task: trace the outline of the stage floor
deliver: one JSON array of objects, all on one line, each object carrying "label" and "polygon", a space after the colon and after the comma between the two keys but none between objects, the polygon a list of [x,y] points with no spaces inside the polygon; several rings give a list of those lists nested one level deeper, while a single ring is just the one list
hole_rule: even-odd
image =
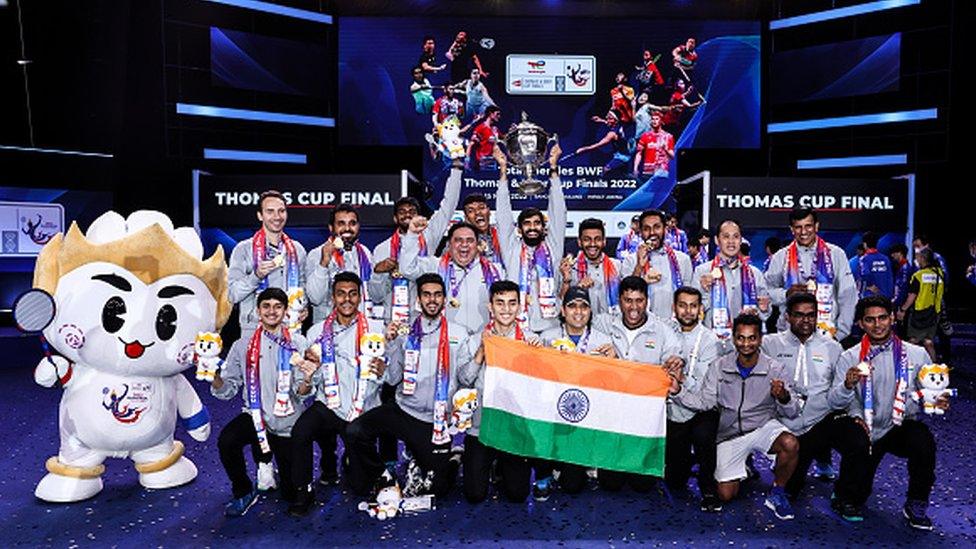
[{"label": "stage floor", "polygon": [[205,386],[194,381],[212,413],[214,430],[208,442],[199,443],[177,430],[201,474],[192,484],[171,490],[143,490],[129,460],[107,460],[104,491],[93,499],[70,505],[47,504],[33,498],[34,486],[44,473],[44,461],[57,452],[57,390],[34,385],[31,368],[41,354],[32,341],[0,339],[0,351],[8,359],[0,374],[6,402],[0,448],[4,448],[0,461],[0,546],[225,546],[357,546],[384,543],[427,546],[494,545],[568,546],[642,544],[664,545],[841,546],[868,544],[887,546],[950,545],[976,547],[976,474],[972,465],[976,410],[976,338],[963,333],[954,348],[952,383],[960,392],[947,418],[929,420],[939,446],[935,486],[929,511],[936,529],[928,534],[910,529],[900,514],[907,483],[905,461],[888,456],[881,466],[863,523],[851,525],[834,516],[829,507],[830,485],[811,479],[806,492],[795,505],[796,520],[780,522],[761,504],[771,479],[767,461],[758,461],[763,478],[744,485],[744,495],[716,515],[700,513],[695,488],[670,500],[659,491],[648,493],[587,491],[577,497],[556,493],[545,503],[512,504],[493,498],[479,506],[466,503],[457,488],[432,511],[380,522],[357,510],[358,498],[341,489],[319,490],[315,510],[303,519],[291,518],[275,493],[263,497],[243,518],[225,518],[222,507],[229,497],[229,484],[218,460],[216,441],[218,431],[240,408],[240,401],[222,402],[211,397]]}]

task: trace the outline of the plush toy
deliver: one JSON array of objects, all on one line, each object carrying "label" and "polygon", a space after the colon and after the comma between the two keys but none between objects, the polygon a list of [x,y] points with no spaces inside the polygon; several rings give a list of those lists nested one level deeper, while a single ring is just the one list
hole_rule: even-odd
[{"label": "plush toy", "polygon": [[912,395],[913,400],[922,404],[925,413],[929,415],[943,415],[945,411],[935,406],[937,399],[942,396],[957,396],[957,390],[948,388],[949,382],[949,367],[944,364],[931,364],[921,367],[917,376],[922,389],[915,391]]},{"label": "plush toy", "polygon": [[197,366],[196,375],[196,379],[205,381],[212,382],[217,372],[224,362],[219,356],[222,349],[222,340],[219,334],[214,332],[199,332],[195,338],[194,347],[194,361]]},{"label": "plush toy", "polygon": [[366,511],[370,516],[382,521],[404,513],[412,513],[431,510],[435,508],[433,495],[409,497],[404,496],[398,484],[379,489],[375,502],[361,502],[357,508],[362,511]]},{"label": "plush toy", "polygon": [[399,513],[402,499],[402,494],[398,484],[397,484],[380,489],[376,496],[376,500],[374,503],[360,502],[359,509],[367,512],[370,516],[382,521],[394,517]]},{"label": "plush toy", "polygon": [[460,135],[461,123],[459,119],[455,116],[450,116],[436,126],[436,136],[428,134],[427,139],[434,149],[446,158],[453,159],[463,159],[466,154],[466,140]]},{"label": "plush toy", "polygon": [[478,406],[477,389],[460,389],[453,395],[453,410],[448,431],[450,435],[466,432],[472,425],[472,420],[474,413]]},{"label": "plush toy", "polygon": [[[307,306],[308,302],[303,288],[299,287],[289,289],[287,293],[288,297],[288,306],[285,320],[289,330],[298,330],[302,324],[301,315]],[[276,257],[284,257],[280,255]]]},{"label": "plush toy", "polygon": [[138,211],[125,218],[111,210],[97,218],[84,235],[74,222],[65,234],[58,234],[39,252],[32,285],[52,295],[57,309],[43,334],[60,356],[40,360],[35,372],[35,382],[47,388],[59,384],[63,389],[59,412],[60,446],[58,454],[47,461],[47,473],[36,487],[35,496],[49,502],[71,502],[90,498],[102,490],[103,461],[109,457],[132,459],[143,487],[158,489],[186,484],[197,476],[196,466],[183,455],[183,443],[173,440],[177,417],[195,440],[207,440],[210,430],[209,414],[181,371],[192,365],[195,337],[201,332],[215,332],[227,319],[232,307],[227,298],[227,269],[221,247],[205,261],[201,241],[193,228],[174,228],[169,218],[160,212]]},{"label": "plush toy", "polygon": [[385,351],[385,335],[377,333],[365,333],[360,340],[360,348],[359,365],[360,379],[364,379],[377,380],[376,375],[372,372],[371,364],[374,358],[383,358]]}]

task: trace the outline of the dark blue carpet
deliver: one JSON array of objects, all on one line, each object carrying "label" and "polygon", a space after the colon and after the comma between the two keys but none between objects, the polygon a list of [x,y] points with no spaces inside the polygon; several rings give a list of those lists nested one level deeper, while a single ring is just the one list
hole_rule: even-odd
[{"label": "dark blue carpet", "polygon": [[664,494],[607,493],[593,490],[574,497],[556,493],[548,502],[516,505],[493,499],[475,507],[465,502],[457,489],[429,512],[380,522],[355,509],[359,499],[341,490],[319,490],[317,508],[305,519],[290,518],[276,495],[264,496],[244,518],[225,519],[223,509],[230,488],[216,454],[216,433],[241,408],[238,400],[227,403],[214,400],[203,385],[196,385],[213,414],[214,432],[207,443],[197,443],[180,431],[177,436],[187,445],[187,455],[199,467],[200,475],[192,484],[172,490],[153,491],[142,489],[129,460],[107,460],[104,491],[89,501],[66,505],[44,504],[33,497],[34,486],[44,473],[44,461],[57,452],[57,407],[60,391],[34,385],[31,368],[41,354],[33,340],[0,339],[0,352],[8,359],[0,374],[5,402],[0,445],[0,547],[19,545],[64,547],[119,546],[347,546],[383,543],[435,546],[490,545],[565,546],[643,544],[665,545],[840,546],[867,544],[890,546],[976,546],[976,499],[972,464],[976,410],[976,340],[964,335],[956,344],[952,385],[961,391],[946,419],[929,421],[939,445],[937,475],[930,511],[936,530],[926,534],[909,529],[900,515],[906,486],[904,461],[888,456],[881,466],[864,524],[846,524],[829,512],[830,485],[812,480],[796,507],[796,520],[781,523],[761,503],[771,480],[766,461],[757,461],[764,477],[745,486],[744,495],[718,515],[702,514],[693,492],[668,500]]}]

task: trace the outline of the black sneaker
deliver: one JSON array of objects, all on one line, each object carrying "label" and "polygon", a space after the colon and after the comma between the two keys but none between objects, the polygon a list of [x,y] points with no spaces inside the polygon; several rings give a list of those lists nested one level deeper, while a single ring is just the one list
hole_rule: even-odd
[{"label": "black sneaker", "polygon": [[296,493],[295,500],[288,508],[288,512],[291,516],[298,517],[303,517],[308,514],[315,501],[314,492],[307,488],[303,490],[300,490]]},{"label": "black sneaker", "polygon": [[860,507],[854,504],[842,500],[832,496],[831,503],[831,507],[843,520],[850,522],[862,522],[864,519],[863,513]]},{"label": "black sneaker", "polygon": [[318,481],[319,485],[326,488],[338,486],[340,482],[340,478],[337,472],[331,472],[329,473],[323,472]]},{"label": "black sneaker", "polygon": [[533,484],[532,493],[533,497],[536,501],[543,502],[548,500],[551,494],[553,481],[552,477],[548,477],[537,481]]},{"label": "black sneaker", "polygon": [[707,494],[702,497],[700,509],[704,512],[713,513],[717,513],[722,511],[723,507],[722,501],[716,496],[712,494]]},{"label": "black sneaker", "polygon": [[909,524],[913,528],[921,530],[929,531],[933,530],[933,525],[931,520],[927,515],[927,502],[918,500],[907,500],[903,508],[903,513]]}]

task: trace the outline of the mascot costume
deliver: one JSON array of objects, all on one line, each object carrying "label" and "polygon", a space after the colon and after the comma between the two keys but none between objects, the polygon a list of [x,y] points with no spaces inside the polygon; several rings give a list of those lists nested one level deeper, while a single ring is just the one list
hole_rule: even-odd
[{"label": "mascot costume", "polygon": [[36,485],[35,496],[49,502],[72,502],[90,498],[102,490],[103,461],[109,457],[132,459],[142,487],[157,489],[178,486],[192,481],[198,473],[194,464],[183,455],[184,445],[173,438],[177,417],[194,440],[205,441],[210,433],[209,415],[182,371],[194,363],[194,342],[198,333],[218,331],[232,310],[227,297],[227,272],[222,248],[204,261],[202,243],[193,228],[174,228],[169,218],[160,212],[141,211],[124,218],[111,210],[98,218],[83,235],[75,222],[65,234],[57,234],[39,253],[34,275],[34,294],[53,296],[53,308],[42,335],[59,354],[42,359],[35,370],[35,382],[48,388],[58,384],[63,390],[59,414],[60,449],[46,464],[48,474]]}]

